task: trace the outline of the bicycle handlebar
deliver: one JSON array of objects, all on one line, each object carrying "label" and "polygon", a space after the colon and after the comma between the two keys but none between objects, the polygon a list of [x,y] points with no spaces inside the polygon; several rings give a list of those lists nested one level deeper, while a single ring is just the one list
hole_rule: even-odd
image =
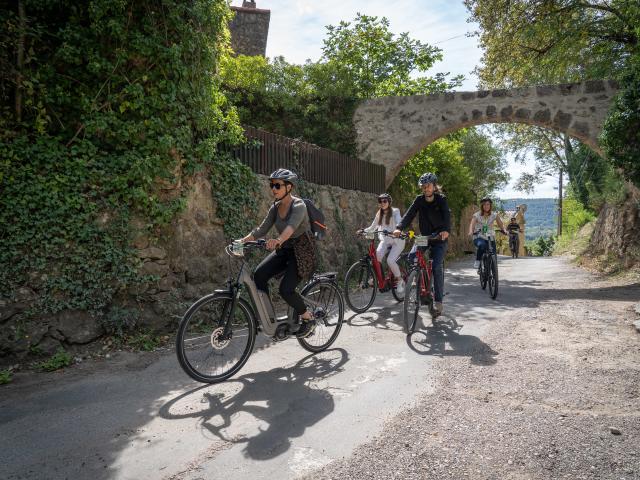
[{"label": "bicycle handlebar", "polygon": [[[414,238],[415,236],[414,232],[412,231],[405,233],[401,233],[398,238],[393,236],[393,232],[385,229],[383,230],[378,230],[366,232],[365,233],[364,229],[360,229],[356,234],[360,236],[365,236],[365,234],[376,234],[380,233],[386,236],[403,239]],[[440,232],[428,236],[429,239],[434,239],[440,236]]]},{"label": "bicycle handlebar", "polygon": [[244,256],[244,249],[266,249],[266,240],[262,239],[259,239],[254,241],[240,242],[235,241],[225,247],[225,251],[228,255],[238,257]]}]

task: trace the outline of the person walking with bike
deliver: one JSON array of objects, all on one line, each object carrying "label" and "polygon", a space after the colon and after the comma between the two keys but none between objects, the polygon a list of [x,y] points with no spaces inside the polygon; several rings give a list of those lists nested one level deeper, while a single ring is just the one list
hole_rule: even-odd
[{"label": "person walking with bike", "polygon": [[444,259],[447,249],[451,225],[450,210],[445,196],[439,192],[436,175],[428,172],[423,174],[419,179],[418,184],[422,191],[422,195],[417,196],[397,226],[393,234],[396,238],[400,237],[402,231],[410,225],[417,214],[418,216],[420,235],[430,236],[435,234],[439,234],[439,239],[432,242],[431,247],[431,252],[433,263],[434,285],[434,307],[438,314],[443,313],[444,279]]},{"label": "person walking with bike", "polygon": [[313,265],[301,265],[296,257],[305,258],[304,262],[313,263],[308,255],[296,255],[296,249],[313,252],[313,245],[309,233],[310,227],[306,205],[303,200],[291,194],[298,181],[298,175],[289,170],[281,168],[273,172],[269,177],[271,191],[274,201],[262,223],[249,234],[240,240],[242,243],[265,237],[274,225],[279,235],[266,241],[266,249],[274,251],[259,264],[254,273],[254,279],[257,289],[264,295],[269,295],[268,281],[275,276],[284,272],[279,288],[280,295],[294,310],[301,320],[296,336],[305,337],[311,334],[313,329],[312,314],[308,311],[302,298],[295,289],[305,275],[300,275],[301,268],[313,272]]},{"label": "person walking with bike", "polygon": [[506,228],[509,234],[509,246],[513,257],[516,258],[518,257],[519,243],[519,233],[521,230],[519,223],[517,221],[516,217],[511,217],[510,221]]},{"label": "person walking with bike", "polygon": [[388,236],[383,233],[384,230],[390,232],[394,231],[401,220],[400,209],[392,207],[392,196],[386,192],[378,196],[378,200],[379,208],[371,225],[362,231],[367,232],[379,231],[378,235],[379,243],[376,250],[377,261],[381,263],[387,254],[387,264],[396,279],[396,291],[401,297],[404,293],[404,281],[399,267],[397,261],[405,246],[405,240],[398,238]]},{"label": "person walking with bike", "polygon": [[493,236],[494,221],[496,222],[504,234],[507,234],[502,221],[498,215],[492,211],[493,202],[490,198],[486,197],[480,200],[480,211],[476,212],[472,217],[469,227],[468,235],[473,237],[473,244],[477,247],[476,256],[474,263],[474,268],[478,269],[480,265],[480,261],[488,246],[488,242],[491,240],[494,252],[496,248]]}]

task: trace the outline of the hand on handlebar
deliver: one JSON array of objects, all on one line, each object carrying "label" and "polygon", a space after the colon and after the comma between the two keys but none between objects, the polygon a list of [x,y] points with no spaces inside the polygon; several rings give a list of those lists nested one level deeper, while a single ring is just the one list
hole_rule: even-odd
[{"label": "hand on handlebar", "polygon": [[274,250],[279,247],[281,246],[281,242],[277,239],[268,239],[266,242],[266,246],[267,250]]},{"label": "hand on handlebar", "polygon": [[402,233],[401,230],[397,229],[395,229],[392,233],[392,234],[394,238],[398,238],[400,237]]}]

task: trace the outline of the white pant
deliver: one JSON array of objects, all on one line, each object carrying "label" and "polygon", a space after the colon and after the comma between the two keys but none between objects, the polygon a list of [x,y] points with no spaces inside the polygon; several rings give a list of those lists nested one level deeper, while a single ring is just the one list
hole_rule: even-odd
[{"label": "white pant", "polygon": [[403,250],[405,245],[405,240],[401,239],[393,239],[385,236],[385,239],[378,244],[376,251],[376,255],[379,262],[383,262],[382,261],[389,248],[391,248],[387,258],[387,263],[390,270],[391,270],[395,277],[399,279],[401,275],[400,269],[397,263],[397,259]]}]

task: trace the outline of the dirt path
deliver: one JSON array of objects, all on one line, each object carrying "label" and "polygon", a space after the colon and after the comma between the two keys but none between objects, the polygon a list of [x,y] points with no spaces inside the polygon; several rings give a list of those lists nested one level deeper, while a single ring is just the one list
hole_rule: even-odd
[{"label": "dirt path", "polygon": [[[532,282],[523,289],[523,302],[530,302],[530,308],[516,310],[490,326],[483,336],[484,343],[491,346],[491,355],[447,356],[456,333],[434,330],[415,334],[414,345],[427,351],[440,350],[444,354],[437,368],[437,386],[433,393],[424,395],[415,405],[385,424],[383,433],[369,443],[358,448],[353,456],[334,463],[308,477],[315,479],[462,478],[485,479],[640,479],[640,336],[631,325],[633,303],[640,301],[640,285],[629,280],[599,280],[592,275],[567,265],[551,282]],[[505,280],[504,288],[514,287],[514,281]],[[549,264],[565,261],[553,258]]]}]

